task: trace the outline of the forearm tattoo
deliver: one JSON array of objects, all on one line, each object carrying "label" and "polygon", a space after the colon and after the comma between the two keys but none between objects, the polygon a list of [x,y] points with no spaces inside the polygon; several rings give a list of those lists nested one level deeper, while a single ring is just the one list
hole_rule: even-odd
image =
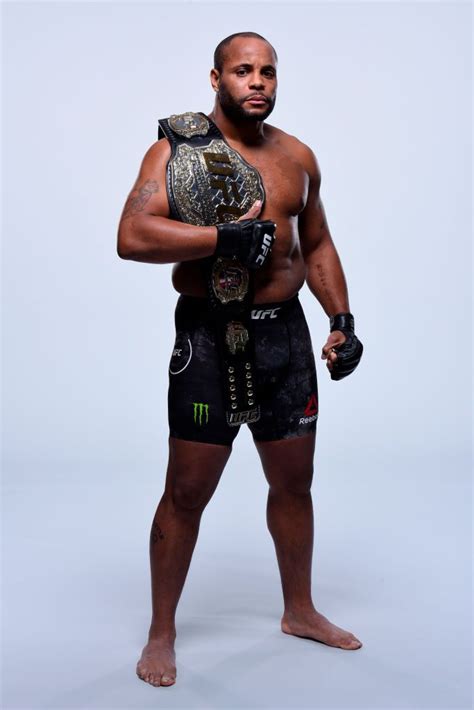
[{"label": "forearm tattoo", "polygon": [[158,524],[157,524],[154,520],[152,524],[151,537],[151,543],[154,544],[156,543],[158,539],[162,539],[166,538],[162,530]]},{"label": "forearm tattoo", "polygon": [[154,193],[158,192],[158,181],[148,179],[141,186],[133,190],[132,191],[125,205],[123,215],[123,219],[133,215],[143,210],[146,204]]},{"label": "forearm tattoo", "polygon": [[324,267],[321,263],[317,263],[316,266],[321,285],[325,294],[329,298],[331,298],[331,291],[330,291]]}]

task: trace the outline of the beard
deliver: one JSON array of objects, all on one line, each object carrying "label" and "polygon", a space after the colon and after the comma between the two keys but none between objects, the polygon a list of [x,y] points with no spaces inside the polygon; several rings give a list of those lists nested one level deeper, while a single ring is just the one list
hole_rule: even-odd
[{"label": "beard", "polygon": [[243,121],[250,122],[264,121],[271,113],[275,105],[276,97],[269,99],[263,112],[256,114],[244,108],[245,98],[237,100],[230,93],[223,82],[221,82],[217,96],[223,112],[229,119],[235,122]]}]

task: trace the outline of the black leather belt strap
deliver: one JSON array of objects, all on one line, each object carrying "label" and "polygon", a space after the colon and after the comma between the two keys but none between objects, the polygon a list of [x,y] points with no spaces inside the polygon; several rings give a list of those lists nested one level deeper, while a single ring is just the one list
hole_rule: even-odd
[{"label": "black leather belt strap", "polygon": [[255,385],[255,357],[253,329],[251,314],[253,295],[253,273],[249,273],[245,291],[240,298],[233,298],[224,303],[219,298],[220,291],[216,286],[216,281],[230,281],[227,291],[239,291],[233,279],[239,278],[242,268],[239,262],[225,259],[215,259],[211,257],[204,262],[204,271],[208,292],[208,302],[216,334],[222,368],[222,381],[227,423],[231,426],[236,426],[257,421],[260,416],[260,408],[257,401]]}]

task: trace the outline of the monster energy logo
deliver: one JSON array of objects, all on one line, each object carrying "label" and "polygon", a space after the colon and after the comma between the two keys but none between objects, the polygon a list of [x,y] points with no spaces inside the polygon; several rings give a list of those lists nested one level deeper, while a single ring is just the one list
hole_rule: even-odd
[{"label": "monster energy logo", "polygon": [[194,412],[194,422],[200,425],[204,424],[203,423],[203,419],[205,418],[204,423],[208,423],[208,417],[209,405],[206,403],[199,403],[193,402]]}]

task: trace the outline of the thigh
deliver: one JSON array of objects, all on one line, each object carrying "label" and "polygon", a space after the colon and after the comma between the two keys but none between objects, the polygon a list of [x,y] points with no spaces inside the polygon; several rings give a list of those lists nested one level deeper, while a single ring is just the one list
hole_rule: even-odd
[{"label": "thigh", "polygon": [[265,476],[271,488],[291,491],[295,493],[307,493],[311,487],[313,475],[313,465],[315,446],[315,433],[311,433],[305,436],[272,441],[254,441],[260,457]]},{"label": "thigh", "polygon": [[201,507],[207,503],[214,493],[231,452],[231,446],[219,445],[182,440],[170,437],[169,442],[169,459],[166,480],[166,491],[180,507],[193,508]]}]

